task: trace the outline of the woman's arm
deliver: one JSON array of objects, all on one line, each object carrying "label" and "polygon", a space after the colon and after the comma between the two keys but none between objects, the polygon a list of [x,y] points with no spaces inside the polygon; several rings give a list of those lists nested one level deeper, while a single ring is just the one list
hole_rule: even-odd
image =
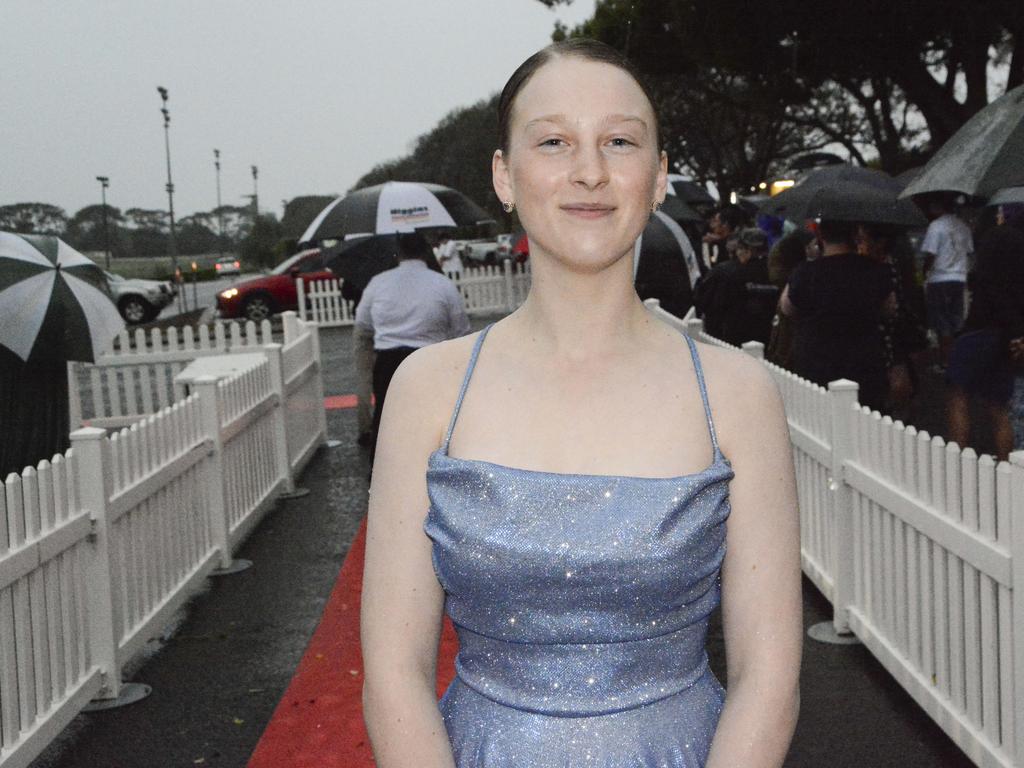
[{"label": "woman's arm", "polygon": [[727,524],[727,550],[722,569],[722,611],[728,674],[727,696],[706,764],[707,768],[778,768],[783,765],[796,725],[799,709],[799,676],[803,635],[799,519],[788,429],[779,392],[766,368],[755,360],[720,351],[724,364],[709,385],[725,452],[736,474],[730,485],[731,512]]},{"label": "woman's arm", "polygon": [[400,364],[389,386],[379,432],[370,493],[361,610],[361,644],[364,666],[363,713],[378,768],[450,768],[455,765],[436,697],[436,657],[443,616],[443,592],[432,569],[431,544],[422,527],[429,504],[425,478],[427,457],[440,441],[436,414],[440,411],[430,402],[436,391],[436,363],[431,360],[436,350],[416,351]]}]

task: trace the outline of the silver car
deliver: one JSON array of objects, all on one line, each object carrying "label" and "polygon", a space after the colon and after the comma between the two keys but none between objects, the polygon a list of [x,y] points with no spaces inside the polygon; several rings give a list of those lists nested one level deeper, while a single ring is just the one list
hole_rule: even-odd
[{"label": "silver car", "polygon": [[122,316],[128,324],[137,324],[151,321],[157,317],[162,309],[172,302],[177,293],[175,286],[170,282],[135,278],[129,279],[109,272],[105,272],[110,290]]}]

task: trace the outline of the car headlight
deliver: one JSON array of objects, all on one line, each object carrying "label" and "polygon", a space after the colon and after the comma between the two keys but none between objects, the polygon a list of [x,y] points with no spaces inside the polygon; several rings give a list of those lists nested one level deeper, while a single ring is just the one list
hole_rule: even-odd
[{"label": "car headlight", "polygon": [[238,295],[239,291],[235,288],[231,288],[219,293],[220,297],[228,301]]}]

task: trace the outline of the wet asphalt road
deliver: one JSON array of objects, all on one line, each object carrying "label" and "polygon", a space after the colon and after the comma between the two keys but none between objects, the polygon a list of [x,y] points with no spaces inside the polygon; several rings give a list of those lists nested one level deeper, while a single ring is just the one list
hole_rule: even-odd
[{"label": "wet asphalt road", "polygon": [[[247,572],[208,581],[207,588],[179,613],[163,641],[154,640],[144,658],[126,670],[125,679],[151,684],[153,692],[146,700],[120,710],[80,715],[29,768],[151,768],[205,766],[243,768],[286,688],[319,619],[351,541],[367,509],[367,450],[356,445],[355,409],[328,411],[328,435],[342,441],[341,447],[318,451],[299,483],[312,491],[307,497],[277,504],[236,555],[255,562]],[[830,766],[834,768],[968,766],[972,765],[862,646],[826,646],[804,636],[801,718],[786,767]],[[350,329],[322,330],[326,395],[353,393]],[[804,628],[830,618],[829,603],[804,579]],[[719,614],[713,614],[707,648],[714,672],[726,683],[724,644]],[[472,318],[474,331],[496,318]]]}]

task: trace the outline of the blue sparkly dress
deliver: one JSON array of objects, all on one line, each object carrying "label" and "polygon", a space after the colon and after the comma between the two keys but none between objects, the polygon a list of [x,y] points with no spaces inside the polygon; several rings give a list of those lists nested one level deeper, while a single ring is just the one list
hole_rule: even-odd
[{"label": "blue sparkly dress", "polygon": [[457,630],[460,646],[455,663],[456,675],[439,704],[458,768],[697,768],[705,765],[726,693],[708,665],[705,644],[709,616],[720,602],[720,567],[725,554],[728,484],[734,473],[718,446],[696,347],[687,337],[708,422],[714,457],[710,466],[694,474],[665,478],[554,473],[448,456],[448,443],[481,346],[492,324],[484,328],[476,341],[442,447],[428,457],[427,482],[430,505],[424,529],[433,542],[433,567],[445,594],[445,609]]}]

